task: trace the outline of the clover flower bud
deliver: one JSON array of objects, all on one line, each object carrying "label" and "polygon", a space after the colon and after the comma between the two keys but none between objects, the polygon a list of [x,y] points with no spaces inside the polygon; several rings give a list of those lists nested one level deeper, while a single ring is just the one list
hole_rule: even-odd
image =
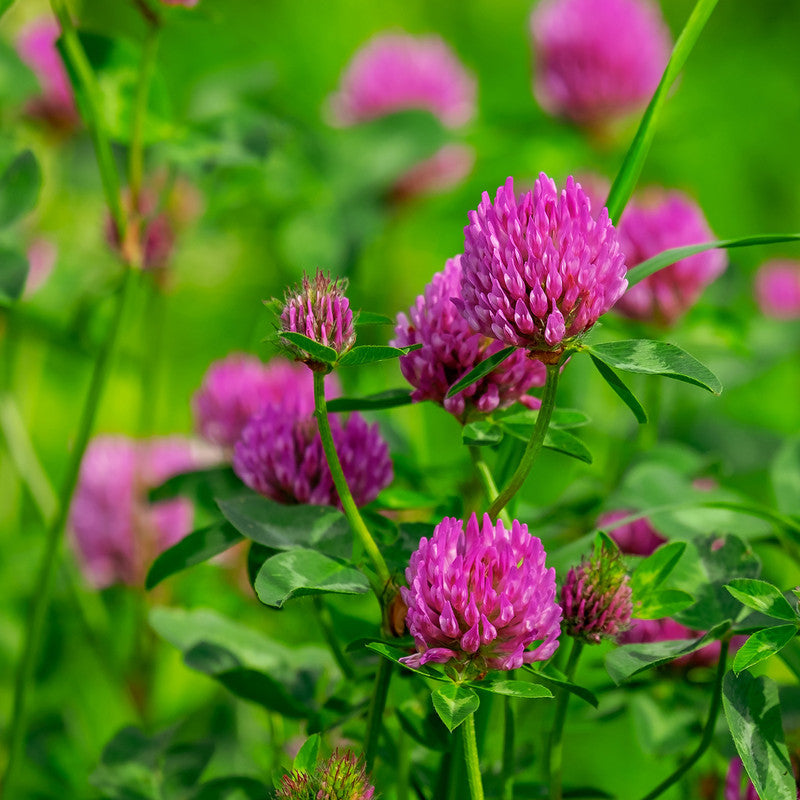
[{"label": "clover flower bud", "polygon": [[582,562],[580,566],[570,569],[561,592],[561,605],[563,610],[565,630],[570,635],[586,643],[597,644],[604,638],[615,638],[629,626],[633,609],[628,574],[617,550],[604,543],[597,548],[591,558]]},{"label": "clover flower bud", "polygon": [[321,765],[312,773],[297,771],[284,775],[276,792],[277,800],[373,800],[376,791],[371,784],[362,760],[350,751],[341,752],[337,749],[328,760]]},{"label": "clover flower bud", "polygon": [[[446,664],[463,677],[480,677],[490,669],[510,670],[551,657],[557,648],[560,631],[561,610],[556,600],[555,570],[545,567],[546,555],[540,539],[529,535],[527,525],[514,521],[509,531],[500,520],[494,524],[486,514],[481,523],[474,513],[467,522],[454,518],[444,518],[435,528],[430,540],[423,537],[406,570],[407,587],[400,590],[408,609],[406,623],[414,639],[418,652],[402,659],[403,663],[415,668],[430,662]],[[537,646],[531,650],[526,649],[535,642]]]}]

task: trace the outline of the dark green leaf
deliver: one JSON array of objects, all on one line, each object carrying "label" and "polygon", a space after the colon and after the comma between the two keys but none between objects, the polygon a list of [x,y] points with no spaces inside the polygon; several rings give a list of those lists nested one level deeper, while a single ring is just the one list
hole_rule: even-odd
[{"label": "dark green leaf", "polygon": [[279,336],[309,355],[313,358],[327,364],[335,364],[338,358],[338,354],[336,350],[321,344],[314,340],[300,333],[281,331]]},{"label": "dark green leaf", "polygon": [[0,246],[0,307],[9,305],[17,300],[22,296],[26,283],[29,267],[29,262],[25,255],[7,247]]},{"label": "dark green leaf", "polygon": [[327,408],[329,412],[341,412],[384,409],[412,404],[411,390],[402,389],[394,389],[360,398],[336,398],[327,401]]},{"label": "dark green leaf", "polygon": [[725,588],[737,599],[746,606],[770,617],[795,622],[800,621],[798,615],[778,588],[765,581],[753,579],[734,579]]},{"label": "dark green leaf", "polygon": [[629,372],[663,376],[696,385],[718,395],[722,392],[722,386],[718,379],[708,368],[677,346],[664,342],[642,339],[604,343],[583,346],[589,353],[612,368]]},{"label": "dark green leaf", "polygon": [[692,12],[676,42],[660,82],[643,116],[634,138],[611,188],[606,203],[611,220],[617,222],[635,187],[655,135],[658,118],[669,96],[670,89],[678,76],[702,30],[716,5],[717,0],[698,0]]},{"label": "dark green leaf", "polygon": [[530,665],[526,665],[524,668],[532,674],[534,680],[549,688],[554,691],[561,689],[573,694],[594,707],[597,708],[599,704],[597,697],[590,690],[568,681],[563,674],[550,665],[540,670],[536,669]]},{"label": "dark green leaf", "polygon": [[770,475],[773,489],[777,503],[778,510],[783,513],[800,517],[800,437],[795,437],[787,440],[779,450],[770,468]]},{"label": "dark green leaf", "polygon": [[192,796],[192,800],[264,800],[268,795],[268,789],[266,785],[253,778],[245,776],[230,776],[217,778],[202,784],[196,794]]},{"label": "dark green leaf", "polygon": [[613,370],[601,360],[590,353],[590,357],[595,367],[611,388],[630,409],[639,423],[643,424],[647,423],[647,414],[637,399],[630,390]]},{"label": "dark green leaf", "polygon": [[502,440],[504,435],[503,430],[500,425],[496,425],[486,420],[479,420],[465,425],[462,430],[462,441],[465,445],[482,446],[486,446],[498,444]]},{"label": "dark green leaf", "polygon": [[588,464],[592,464],[592,456],[589,450],[581,440],[566,430],[557,429],[550,427],[546,433],[543,445],[546,448],[569,456],[575,458]]},{"label": "dark green leaf", "polygon": [[339,366],[356,366],[399,358],[401,356],[421,348],[422,344],[416,344],[405,347],[399,348],[383,345],[372,345],[356,346],[343,355],[339,362]]},{"label": "dark green leaf", "polygon": [[319,734],[313,734],[303,744],[294,759],[293,764],[293,769],[305,772],[312,772],[316,765],[319,753],[321,741]]},{"label": "dark green leaf", "polygon": [[628,270],[626,277],[630,287],[638,283],[658,271],[685,258],[708,250],[766,245],[789,242],[800,241],[800,234],[764,234],[679,247],[666,250]]},{"label": "dark green leaf", "polygon": [[218,501],[218,505],[224,516],[242,535],[266,547],[278,550],[287,550],[299,547],[319,550],[334,557],[346,557],[352,553],[352,538],[347,520],[338,509],[328,506],[298,505],[294,506],[284,505],[255,494]]},{"label": "dark green leaf", "polygon": [[434,708],[439,717],[451,733],[479,708],[480,702],[479,698],[474,690],[462,684],[448,683],[435,689],[432,694],[432,700]]},{"label": "dark green leaf", "polygon": [[553,698],[552,692],[542,684],[516,680],[509,680],[486,678],[480,681],[471,682],[469,686],[474,689],[500,695],[530,699]]},{"label": "dark green leaf", "polygon": [[450,398],[456,394],[479,380],[489,373],[509,357],[517,348],[509,346],[492,355],[477,365],[451,387],[447,393],[446,398]]},{"label": "dark green leaf", "polygon": [[216,498],[226,498],[248,492],[229,464],[179,474],[172,477],[149,492],[149,501],[154,502],[181,497],[185,497],[209,510],[217,510]]},{"label": "dark green leaf", "polygon": [[369,582],[363,574],[357,570],[343,565],[316,551],[297,548],[280,553],[265,561],[256,578],[255,591],[263,604],[281,609],[286,601],[294,597],[331,593],[340,594],[361,594],[369,591]]},{"label": "dark green leaf", "polygon": [[730,628],[730,622],[726,621],[707,632],[704,636],[691,640],[681,640],[663,641],[644,644],[623,645],[608,653],[605,660],[608,673],[617,685],[648,669],[668,663],[680,657],[694,652],[719,638]]},{"label": "dark green leaf", "polygon": [[686,542],[671,542],[661,546],[653,553],[639,563],[632,575],[630,583],[634,600],[644,599],[646,593],[654,590],[661,586],[674,569],[686,550]]},{"label": "dark green leaf", "polygon": [[723,684],[723,703],[729,727],[738,753],[759,797],[765,800],[796,800],[797,792],[792,767],[784,740],[780,703],[776,683],[765,677],[754,678],[746,671],[737,676],[730,672],[725,676]]},{"label": "dark green leaf", "polygon": [[417,668],[411,667],[401,662],[400,659],[412,654],[408,652],[392,646],[384,642],[374,641],[366,644],[367,648],[411,671],[425,677],[440,681],[450,682],[448,678],[441,673],[426,665]]},{"label": "dark green leaf", "polygon": [[738,674],[777,653],[791,641],[797,634],[797,625],[787,624],[763,629],[752,634],[739,649],[734,659],[733,670]]},{"label": "dark green leaf", "polygon": [[[497,422],[501,422],[510,427],[518,427],[527,431],[524,437],[528,440],[538,417],[538,411],[531,409],[519,410],[520,406],[518,405],[510,409],[496,413],[493,417]],[[591,420],[585,413],[576,409],[564,408],[555,408],[552,413],[550,423],[550,428],[565,429],[571,429],[587,425]]]},{"label": "dark green leaf", "polygon": [[26,149],[16,157],[0,177],[0,228],[7,227],[32,210],[36,205],[41,187],[42,177],[39,165],[32,151]]},{"label": "dark green leaf", "polygon": [[672,616],[692,605],[694,598],[686,592],[672,589],[652,591],[645,594],[643,600],[634,603],[634,617],[640,619],[661,619]]},{"label": "dark green leaf", "polygon": [[374,312],[360,311],[355,322],[356,325],[394,325],[396,321],[388,316]]},{"label": "dark green leaf", "polygon": [[245,539],[228,522],[221,522],[193,532],[159,555],[150,567],[147,575],[145,587],[149,591],[166,578],[182,570],[205,561],[226,551]]}]

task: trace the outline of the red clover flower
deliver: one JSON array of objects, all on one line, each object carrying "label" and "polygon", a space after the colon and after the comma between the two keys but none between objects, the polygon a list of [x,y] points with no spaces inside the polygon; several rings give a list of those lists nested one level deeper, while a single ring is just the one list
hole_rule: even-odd
[{"label": "red clover flower", "polygon": [[341,752],[336,750],[329,759],[312,773],[297,771],[284,775],[276,791],[276,800],[373,800],[375,793],[362,760],[349,751]]}]

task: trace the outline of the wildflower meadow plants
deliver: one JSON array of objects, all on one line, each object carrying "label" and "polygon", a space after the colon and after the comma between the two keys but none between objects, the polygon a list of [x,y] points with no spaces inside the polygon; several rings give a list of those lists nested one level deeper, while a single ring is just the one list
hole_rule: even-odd
[{"label": "wildflower meadow plants", "polygon": [[[130,0],[123,10],[52,0],[46,16],[0,1],[0,178],[0,446],[2,579],[14,597],[0,631],[2,797],[76,797],[122,800],[350,800],[588,798],[797,798],[800,757],[800,494],[798,268],[791,252],[747,271],[736,258],[768,246],[796,247],[800,232],[714,239],[729,223],[707,188],[637,187],[660,127],[699,75],[683,70],[717,3],[697,0],[674,37],[655,0],[542,0],[514,21],[531,32],[536,108],[522,133],[498,97],[529,108],[531,78],[477,45],[481,25],[506,31],[499,6],[452,16],[453,45],[442,32],[408,33],[373,8],[370,38],[351,27],[335,56],[314,44],[314,29],[334,26],[327,3],[316,20],[287,3],[266,4],[236,20],[214,0]],[[231,68],[256,19],[268,21],[276,70]],[[525,37],[506,35],[502,48],[525,62]],[[692,131],[694,160],[710,160]]]}]

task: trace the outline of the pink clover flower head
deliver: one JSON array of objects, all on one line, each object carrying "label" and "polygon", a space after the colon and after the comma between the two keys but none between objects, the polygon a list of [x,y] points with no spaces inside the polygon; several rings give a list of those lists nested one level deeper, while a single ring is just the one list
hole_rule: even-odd
[{"label": "pink clover flower head", "polygon": [[761,266],[756,276],[755,283],[755,293],[758,305],[762,313],[767,316],[778,319],[787,319],[800,318],[800,262],[787,260],[771,260]]},{"label": "pink clover flower head", "polygon": [[330,99],[334,119],[340,125],[351,125],[405,110],[418,109],[430,111],[446,126],[457,127],[466,123],[475,115],[476,82],[449,46],[438,35],[414,36],[402,33],[384,33],[374,37],[357,52],[343,74],[338,91]]},{"label": "pink clover flower head", "polygon": [[376,791],[370,783],[363,761],[350,751],[341,752],[337,749],[328,760],[321,765],[312,773],[297,771],[284,775],[276,791],[277,800],[373,800]]},{"label": "pink clover flower head", "polygon": [[565,631],[570,635],[586,643],[598,644],[605,638],[615,639],[629,626],[633,609],[628,575],[618,551],[604,544],[596,549],[591,559],[585,560],[577,568],[573,567],[569,571],[561,592],[561,604],[563,611]]},{"label": "pink clover flower head", "polygon": [[487,376],[450,398],[445,398],[450,386],[480,362],[502,348],[502,343],[474,332],[458,311],[451,299],[460,297],[462,274],[462,256],[456,256],[446,262],[444,270],[436,274],[408,312],[398,314],[393,345],[399,347],[422,343],[423,347],[400,358],[400,366],[404,376],[415,389],[412,395],[413,401],[433,400],[462,421],[466,421],[473,412],[485,414],[520,401],[531,407],[538,407],[539,401],[525,393],[533,386],[543,386],[546,375],[544,364],[530,358],[522,351],[517,351]]},{"label": "pink clover flower head", "polygon": [[559,194],[553,181],[541,173],[533,190],[516,197],[512,177],[497,190],[494,204],[485,191],[478,209],[469,213],[469,224],[465,229],[465,248],[463,258],[462,299],[455,301],[472,329],[507,344],[523,348],[545,363],[557,363],[564,349],[575,339],[587,331],[623,294],[627,286],[624,258],[614,228],[604,207],[596,218],[592,215],[590,201],[579,184],[569,177],[564,190]]},{"label": "pink clover flower head", "polygon": [[[346,296],[347,279],[332,279],[319,269],[313,278],[304,275],[302,283],[287,291],[282,312],[280,316],[281,332],[293,332],[302,334],[318,343],[334,349],[339,356],[352,348],[355,342],[355,331],[353,323],[353,314]],[[298,359],[313,369],[327,366],[321,365],[306,353],[293,345],[288,345],[287,349]]]},{"label": "pink clover flower head", "polygon": [[530,26],[535,59],[534,93],[540,104],[549,112],[587,126],[604,124],[644,107],[656,89],[670,56],[671,36],[657,4],[651,0],[542,0],[531,13]]},{"label": "pink clover flower head", "polygon": [[[513,670],[527,663],[546,660],[557,650],[562,610],[556,601],[555,570],[545,566],[546,555],[540,539],[529,534],[527,526],[515,520],[508,531],[500,520],[494,524],[486,514],[481,523],[474,513],[467,522],[454,518],[445,518],[435,528],[430,540],[423,537],[406,570],[407,587],[400,588],[402,598],[408,609],[406,623],[415,641],[418,652],[402,659],[403,663],[415,668],[430,662],[452,665],[461,675],[481,676],[491,669]],[[537,646],[531,650],[526,649],[535,642]]]},{"label": "pink clover flower head", "polygon": [[[269,404],[253,417],[244,428],[234,449],[233,466],[237,475],[248,487],[278,502],[289,504],[309,504],[341,506],[325,456],[316,420],[310,416],[300,416],[279,406]],[[369,425],[358,413],[353,413],[343,425],[336,416],[331,418],[332,435],[344,474],[357,506],[362,506],[370,502],[392,481],[393,471],[387,444],[381,436],[377,424]]]},{"label": "pink clover flower head", "polygon": [[99,589],[118,583],[133,585],[141,583],[150,561],[162,550],[176,543],[191,531],[193,516],[192,504],[182,499],[149,503],[147,492],[172,476],[198,467],[198,459],[189,441],[177,438],[169,438],[138,441],[122,436],[100,436],[92,440],[82,462],[77,488],[70,510],[70,527],[78,555],[87,579]]},{"label": "pink clover flower head", "polygon": [[598,519],[597,527],[608,530],[610,537],[615,541],[621,552],[628,554],[643,556],[651,555],[657,548],[667,540],[654,529],[648,519],[644,518],[638,519],[617,527],[611,528],[614,522],[630,516],[633,512],[625,510],[614,510],[603,515]]},{"label": "pink clover flower head", "polygon": [[[641,195],[627,208],[618,225],[618,234],[627,265],[631,268],[666,249],[710,241],[715,238],[699,206],[685,194],[675,191],[652,190]],[[709,250],[683,259],[658,271],[629,289],[616,304],[615,309],[627,317],[664,326],[672,326],[696,302],[704,289],[725,271],[729,259],[724,250]]]},{"label": "pink clover flower head", "polygon": [[[313,378],[307,369],[281,359],[276,359],[266,364],[254,356],[241,353],[234,353],[212,364],[206,372],[199,390],[195,393],[192,403],[196,429],[205,440],[227,449],[233,448],[248,421],[266,405],[278,405],[301,416],[307,416],[314,412]],[[338,381],[329,379],[327,395],[331,397],[338,395]]]},{"label": "pink clover flower head", "polygon": [[69,129],[75,126],[79,120],[73,92],[66,69],[56,46],[61,33],[58,23],[52,18],[46,17],[34,21],[23,30],[16,40],[16,49],[21,59],[34,73],[42,89],[42,95],[29,105],[30,115],[42,118],[57,128]]},{"label": "pink clover flower head", "polygon": [[52,273],[56,263],[58,252],[56,245],[50,240],[43,237],[37,237],[29,244],[26,255],[28,259],[29,269],[24,290],[24,296],[29,297],[36,293],[47,281]]}]

